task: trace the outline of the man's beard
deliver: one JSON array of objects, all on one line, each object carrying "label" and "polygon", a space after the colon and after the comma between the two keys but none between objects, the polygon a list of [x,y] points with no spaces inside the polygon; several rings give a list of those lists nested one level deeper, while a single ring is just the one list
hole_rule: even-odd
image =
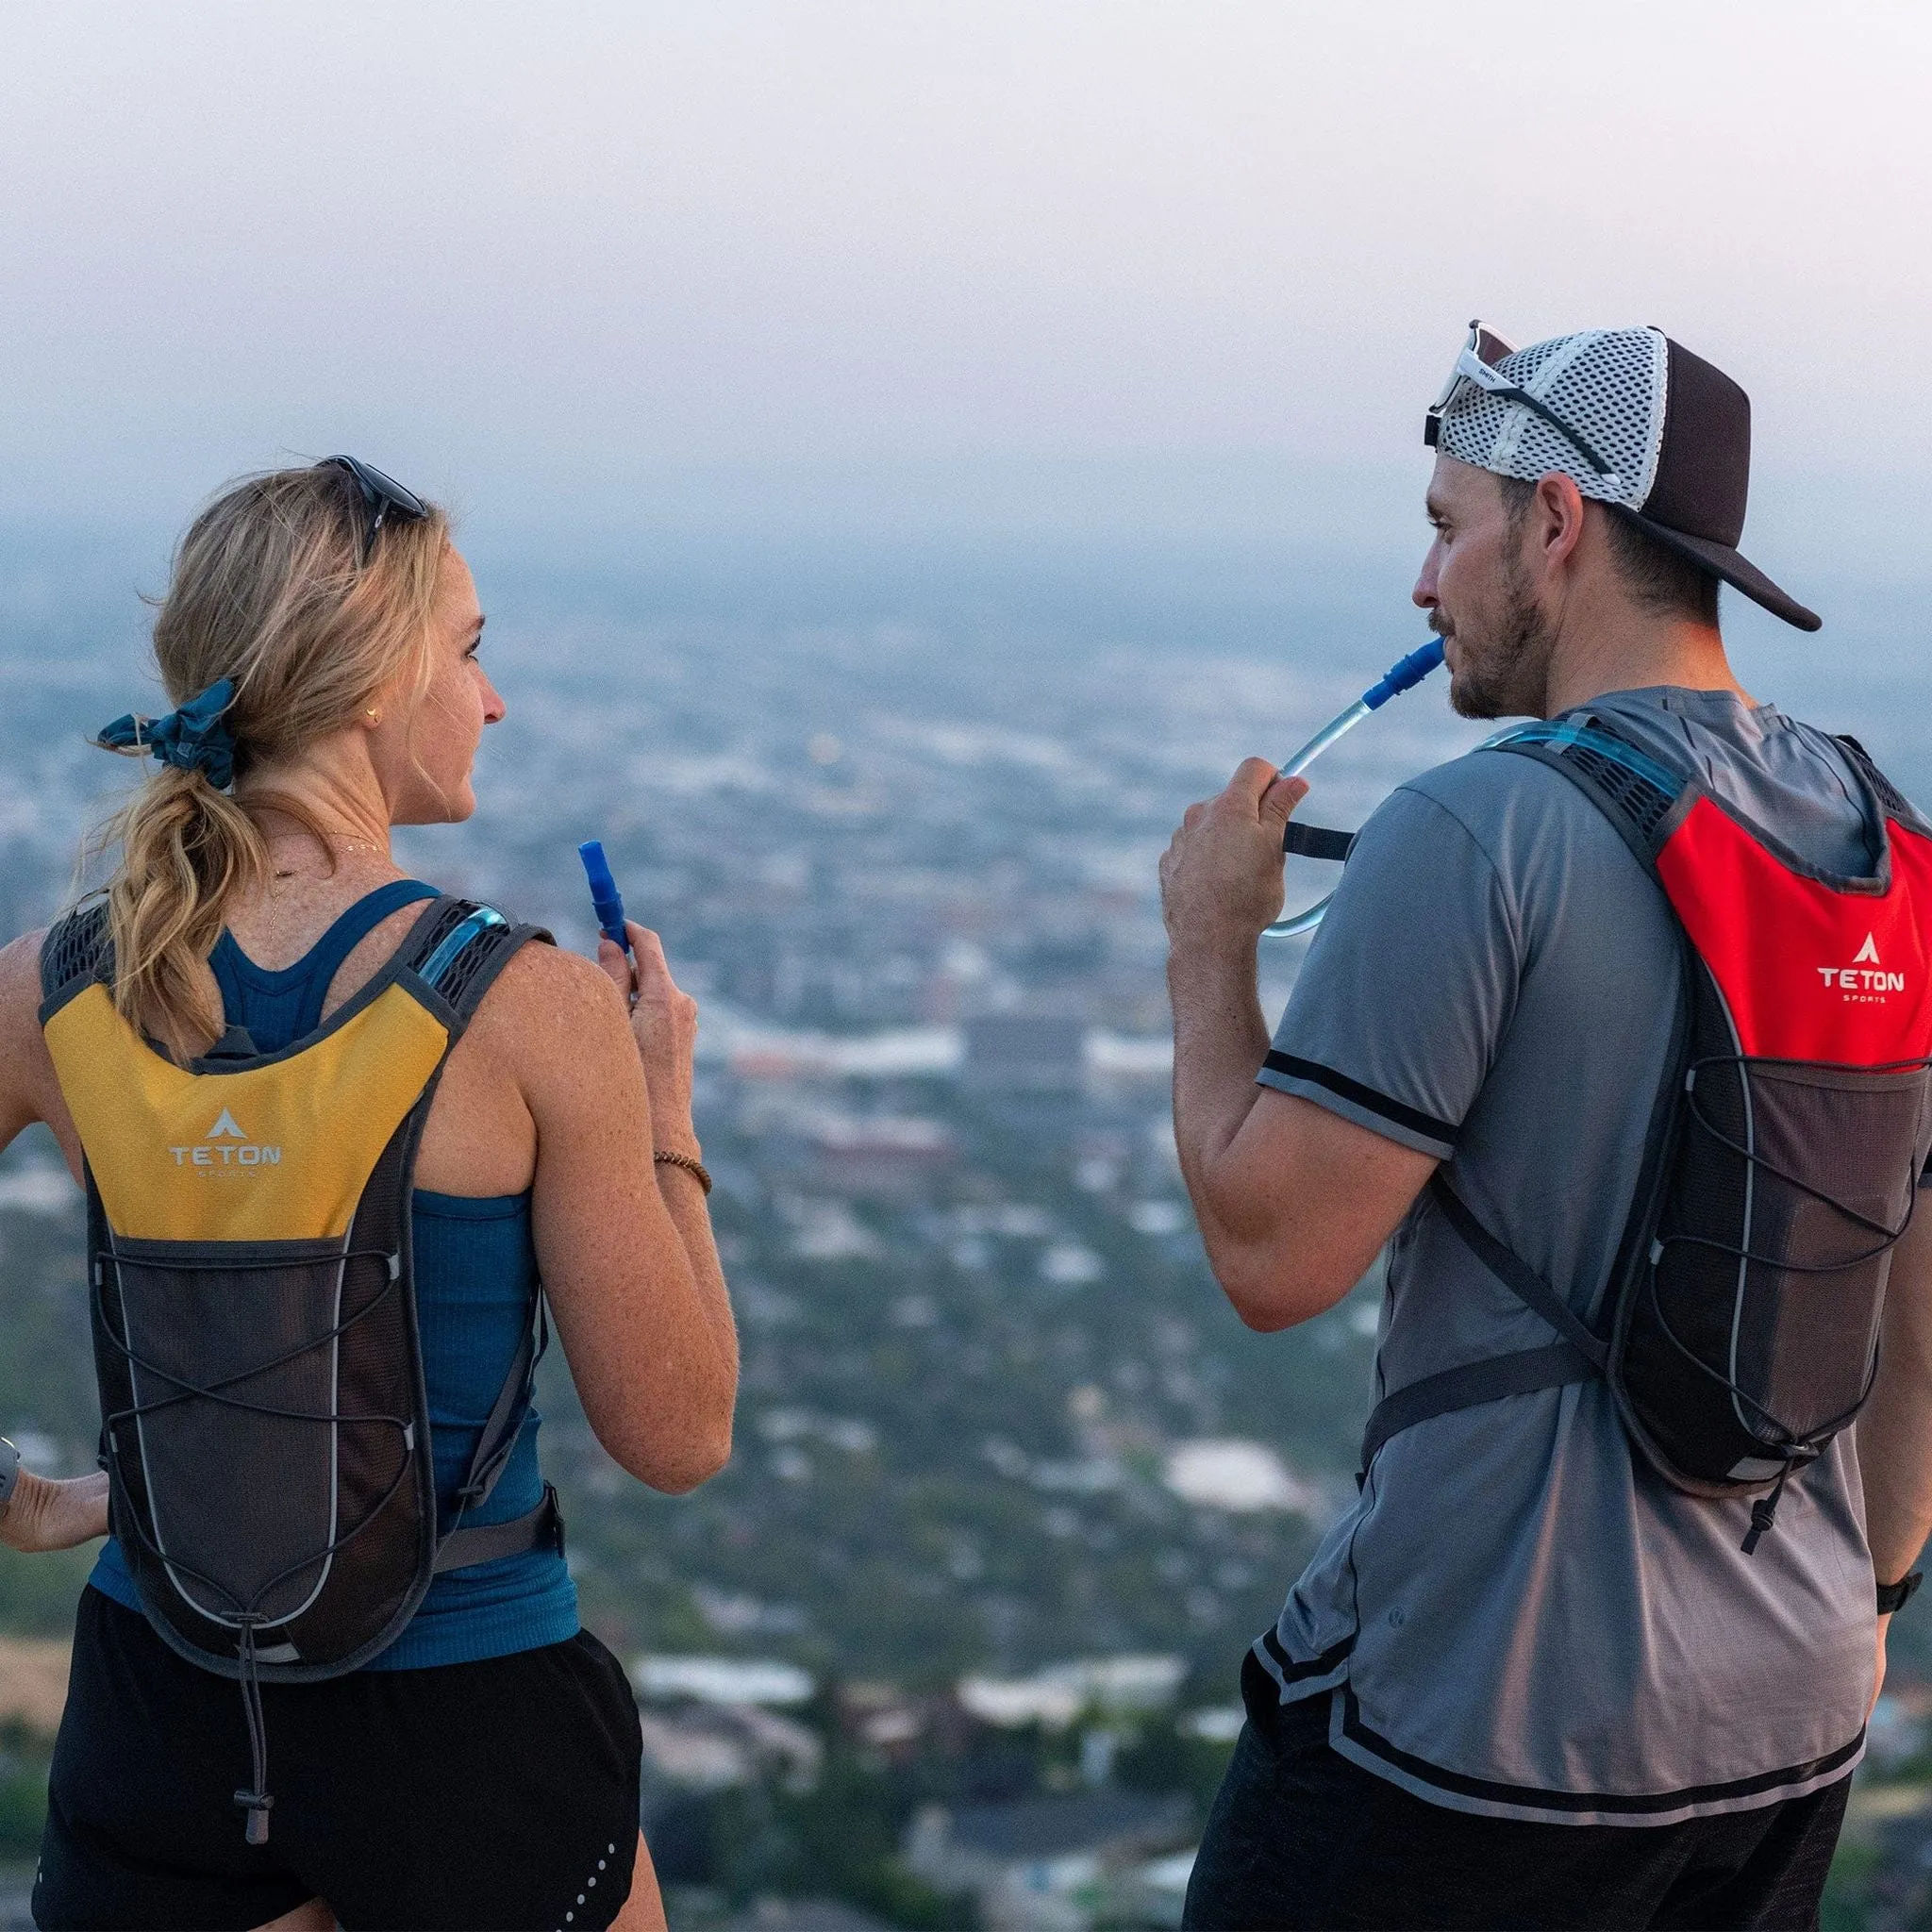
[{"label": "man's beard", "polygon": [[1478,645],[1450,624],[1442,634],[1458,636],[1458,665],[1452,678],[1451,706],[1459,716],[1481,720],[1544,715],[1548,688],[1548,671],[1556,635],[1533,599],[1517,560],[1511,558],[1502,577],[1503,608],[1491,637]]}]

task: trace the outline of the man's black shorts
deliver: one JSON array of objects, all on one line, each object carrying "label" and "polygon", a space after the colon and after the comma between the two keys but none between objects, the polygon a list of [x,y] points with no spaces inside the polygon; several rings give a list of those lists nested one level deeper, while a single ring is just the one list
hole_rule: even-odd
[{"label": "man's black shorts", "polygon": [[641,1733],[635,1701],[619,1661],[591,1635],[487,1661],[396,1672],[366,1671],[311,1685],[263,1685],[272,1812],[270,1843],[250,1847],[233,1793],[248,1782],[249,1747],[240,1688],[179,1658],[138,1615],[90,1588],[81,1598],[68,1701],[57,1742],[34,1913],[39,1926],[148,1929],[255,1927],[319,1894],[345,1928],[606,1928],[628,1895],[638,1839]]},{"label": "man's black shorts", "polygon": [[1274,1683],[1251,1656],[1241,1676],[1249,1718],[1213,1807],[1189,1889],[1184,1924],[1199,1932],[1243,1932],[1243,1928],[1345,1932],[1345,1928],[1563,1928],[1673,1927],[1697,1932],[1740,1928],[1799,1932],[1817,1927],[1820,1898],[1842,1820],[1850,1775],[1809,1794],[1739,1812],[1660,1826],[1571,1825],[1493,1819],[1429,1804],[1350,1762],[1328,1746],[1329,1696],[1279,1707]]}]

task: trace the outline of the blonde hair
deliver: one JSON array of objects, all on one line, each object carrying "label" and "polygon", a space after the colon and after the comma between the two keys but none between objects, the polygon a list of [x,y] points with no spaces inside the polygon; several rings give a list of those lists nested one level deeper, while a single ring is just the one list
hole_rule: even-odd
[{"label": "blonde hair", "polygon": [[[234,736],[236,782],[345,727],[377,697],[413,677],[420,691],[429,676],[430,619],[449,520],[433,505],[422,521],[387,521],[361,563],[367,513],[357,483],[342,469],[321,466],[259,474],[230,486],[200,514],[180,542],[152,631],[156,666],[171,701],[178,706],[226,677],[236,693],[223,720]],[[202,969],[235,896],[266,877],[267,847],[257,816],[265,806],[308,814],[265,791],[241,802],[198,772],[162,765],[101,832],[102,849],[120,848],[107,891],[117,1008],[143,1032],[182,1054],[212,1041],[221,1029]]]}]

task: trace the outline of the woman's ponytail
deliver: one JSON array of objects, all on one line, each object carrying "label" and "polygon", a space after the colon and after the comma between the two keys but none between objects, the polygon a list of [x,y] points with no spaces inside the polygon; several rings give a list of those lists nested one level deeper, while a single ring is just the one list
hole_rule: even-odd
[{"label": "woman's ponytail", "polygon": [[197,519],[181,543],[153,632],[158,670],[181,708],[162,720],[122,718],[97,741],[108,749],[160,758],[162,765],[103,830],[101,844],[120,848],[107,892],[117,1008],[142,1032],[182,1058],[205,1048],[221,1031],[221,1014],[205,963],[236,896],[266,880],[270,859],[256,811],[272,808],[308,824],[325,845],[327,838],[294,801],[275,795],[275,774],[320,740],[350,727],[366,705],[426,674],[432,606],[449,524],[433,506],[421,520],[391,522],[366,540],[360,487],[341,468],[325,465],[250,477],[222,493]]},{"label": "woman's ponytail", "polygon": [[222,1029],[203,964],[222,930],[227,907],[236,893],[260,881],[268,869],[264,840],[246,811],[198,771],[164,766],[146,779],[136,797],[112,820],[107,836],[120,847],[120,860],[108,890],[108,920],[115,962],[113,992],[117,1008],[136,1026],[183,1056],[210,1041]]}]

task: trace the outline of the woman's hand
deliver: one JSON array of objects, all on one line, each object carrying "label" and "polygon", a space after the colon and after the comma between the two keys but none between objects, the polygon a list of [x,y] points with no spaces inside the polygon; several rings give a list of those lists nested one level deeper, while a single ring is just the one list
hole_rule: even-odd
[{"label": "woman's hand", "polygon": [[67,1480],[49,1479],[22,1469],[12,1494],[4,1511],[0,1511],[0,1543],[28,1554],[69,1548],[105,1535],[108,1532],[108,1487],[107,1474],[100,1472]]},{"label": "woman's hand", "polygon": [[675,984],[658,934],[633,922],[626,922],[632,951],[630,959],[608,938],[599,939],[598,962],[629,999],[632,1030],[645,1072],[657,1149],[697,1157],[698,1142],[691,1118],[693,1059],[698,1016],[697,1003]]}]

